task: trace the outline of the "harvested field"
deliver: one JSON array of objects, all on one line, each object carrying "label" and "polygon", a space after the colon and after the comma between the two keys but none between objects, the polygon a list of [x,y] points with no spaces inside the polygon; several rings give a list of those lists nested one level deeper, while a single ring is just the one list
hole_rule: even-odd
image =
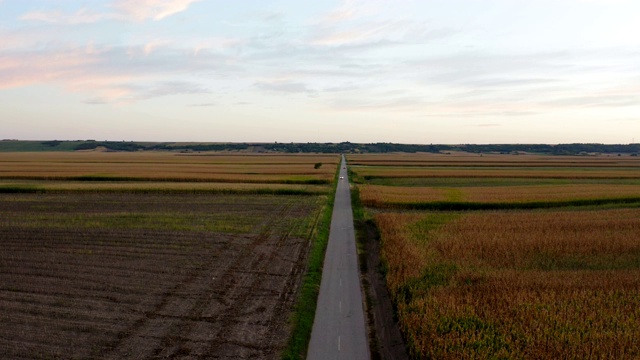
[{"label": "harvested field", "polygon": [[15,359],[50,358],[86,359],[161,358],[277,358],[289,338],[290,326],[288,320],[306,264],[306,257],[316,221],[326,200],[324,196],[298,196],[198,194],[144,194],[128,192],[0,194],[0,329],[0,346],[4,357]]},{"label": "harvested field", "polygon": [[640,356],[640,347],[636,340],[640,332],[640,209],[614,209],[616,210],[452,213],[426,213],[422,214],[382,213],[375,216],[382,235],[382,255],[386,263],[388,285],[397,306],[401,327],[411,346],[409,350],[414,358],[458,359],[463,358],[512,358],[535,359],[580,358],[636,358]]}]

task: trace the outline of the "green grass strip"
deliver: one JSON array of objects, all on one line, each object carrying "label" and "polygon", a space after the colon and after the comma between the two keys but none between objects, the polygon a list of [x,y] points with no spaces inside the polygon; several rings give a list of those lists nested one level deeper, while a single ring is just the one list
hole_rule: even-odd
[{"label": "green grass strip", "polygon": [[40,187],[29,185],[0,185],[0,194],[8,194],[31,193],[44,193],[45,189]]},{"label": "green grass strip", "polygon": [[333,189],[313,234],[311,247],[309,255],[307,272],[304,276],[297,301],[294,307],[294,311],[291,317],[292,334],[282,354],[282,359],[290,360],[297,359],[305,359],[309,344],[316,310],[321,281],[324,259],[329,237],[330,228],[340,168],[340,163],[336,170]]}]

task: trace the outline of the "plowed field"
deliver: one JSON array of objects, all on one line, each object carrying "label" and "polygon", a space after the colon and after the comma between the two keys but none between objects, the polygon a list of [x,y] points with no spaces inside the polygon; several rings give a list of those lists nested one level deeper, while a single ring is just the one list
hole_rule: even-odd
[{"label": "plowed field", "polygon": [[0,350],[3,358],[20,359],[51,358],[79,359],[168,358],[276,358],[289,337],[288,317],[305,267],[309,238],[325,199],[321,196],[271,196],[142,194],[121,193],[39,194],[0,194]]}]

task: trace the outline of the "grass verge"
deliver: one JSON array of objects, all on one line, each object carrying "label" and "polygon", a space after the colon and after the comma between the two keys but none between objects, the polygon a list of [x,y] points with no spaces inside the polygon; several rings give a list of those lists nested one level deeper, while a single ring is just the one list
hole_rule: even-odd
[{"label": "grass verge", "polygon": [[324,258],[328,242],[336,190],[338,183],[338,178],[341,164],[336,169],[334,181],[333,189],[325,207],[322,211],[317,225],[311,234],[312,242],[309,255],[307,271],[303,278],[297,301],[294,307],[294,311],[291,317],[292,330],[292,334],[280,358],[289,360],[306,358],[306,354],[308,349],[314,320],[321,281]]},{"label": "grass verge", "polygon": [[[351,201],[354,223],[354,227],[356,239],[357,250],[361,275],[367,274],[369,270],[366,251],[368,238],[367,229],[367,215],[360,199],[358,186],[351,187]],[[367,276],[362,276],[361,280],[365,295],[366,316],[368,324],[368,334],[369,346],[372,360],[382,359],[379,351],[378,336],[376,332],[375,320],[373,311],[374,301],[371,295],[371,285]]]}]

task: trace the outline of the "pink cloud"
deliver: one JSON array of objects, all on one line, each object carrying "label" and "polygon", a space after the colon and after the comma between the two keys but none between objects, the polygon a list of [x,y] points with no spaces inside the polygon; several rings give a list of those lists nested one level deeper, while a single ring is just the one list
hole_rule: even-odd
[{"label": "pink cloud", "polygon": [[207,93],[207,89],[196,82],[174,80],[174,75],[201,69],[220,69],[225,59],[217,58],[212,60],[207,54],[203,54],[204,59],[196,59],[182,49],[172,49],[164,46],[162,51],[153,50],[162,44],[153,42],[137,47],[120,47],[98,46],[90,42],[86,46],[67,47],[33,50],[26,49],[0,52],[0,90],[35,85],[53,85],[70,92],[84,94],[91,99],[87,103],[134,102],[162,96],[186,94]]},{"label": "pink cloud", "polygon": [[138,21],[143,21],[148,19],[161,20],[167,17],[186,10],[191,4],[201,0],[118,0],[112,6],[120,13],[128,17]]},{"label": "pink cloud", "polygon": [[48,51],[38,53],[26,52],[0,56],[0,89],[5,89],[40,84],[57,84],[69,91],[96,94],[102,99],[112,101],[130,95],[132,91],[121,85],[119,85],[131,80],[131,76],[91,71],[95,66],[101,62],[101,52],[96,50],[91,47],[68,50]]},{"label": "pink cloud", "polygon": [[125,20],[144,21],[150,19],[157,21],[186,10],[191,4],[202,0],[116,0],[110,5],[113,10],[104,12],[96,12],[83,8],[72,14],[67,14],[57,10],[51,11],[35,11],[27,13],[20,18],[21,20],[32,21],[38,21],[56,24],[80,24],[93,23],[104,20]]}]

